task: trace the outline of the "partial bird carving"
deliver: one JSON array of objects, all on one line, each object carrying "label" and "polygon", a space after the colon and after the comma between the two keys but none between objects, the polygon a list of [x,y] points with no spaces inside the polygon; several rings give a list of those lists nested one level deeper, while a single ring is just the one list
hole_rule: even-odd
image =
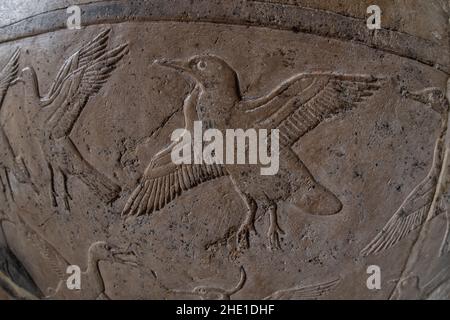
[{"label": "partial bird carving", "polygon": [[340,282],[340,278],[334,280],[314,285],[306,286],[296,286],[288,289],[284,289],[278,290],[274,292],[268,296],[263,299],[266,300],[309,300],[316,299],[322,297],[326,295],[336,288]]},{"label": "partial bird carving", "polygon": [[[404,92],[405,97],[418,101],[429,107],[440,114],[441,118],[441,124],[440,133],[435,145],[433,160],[431,168],[426,177],[415,187],[383,228],[360,253],[364,256],[380,253],[394,246],[414,230],[441,213],[446,212],[448,222],[450,218],[446,205],[449,189],[448,167],[449,165],[450,135],[448,131],[449,125],[449,103],[442,90],[438,88],[428,88],[417,92]],[[447,235],[443,242],[448,241],[448,230]]]},{"label": "partial bird carving", "polygon": [[450,276],[447,269],[444,269],[435,275],[428,282],[421,281],[420,277],[416,275],[410,276],[393,281],[398,282],[396,287],[389,298],[391,300],[409,300],[413,299],[418,300],[434,300],[436,299],[441,300],[450,298]]},{"label": "partial bird carving", "polygon": [[9,218],[4,212],[0,211],[0,272],[1,272],[16,285],[20,288],[22,288],[34,296],[42,296],[42,293],[34,282],[32,278],[24,266],[11,249],[7,239],[5,231],[3,227],[3,223],[13,223]]},{"label": "partial bird carving", "polygon": [[47,240],[44,237],[34,226],[32,226],[22,218],[21,214],[16,214],[14,220],[5,215],[0,218],[1,223],[11,223],[16,229],[16,233],[24,237],[23,238],[36,253],[38,254],[51,270],[53,274],[57,276],[58,280],[66,276],[66,267],[70,264],[56,248]]},{"label": "partial bird carving", "polygon": [[[18,213],[15,219],[10,219],[6,215],[0,216],[0,222],[7,222],[12,224],[16,227],[19,234],[23,235],[25,240],[46,263],[51,272],[57,276],[58,281],[54,287],[47,288],[46,298],[53,299],[78,297],[76,290],[68,290],[66,284],[66,280],[70,275],[66,273],[68,266],[73,265],[35,228],[28,224]],[[105,261],[114,262],[137,267],[137,257],[132,247],[120,248],[103,241],[98,241],[91,244],[87,253],[87,267],[81,274],[81,289],[83,293],[83,298],[87,299],[108,298],[105,292],[104,281],[99,268],[99,261]]]},{"label": "partial bird carving", "polygon": [[181,290],[172,290],[170,291],[177,294],[186,295],[193,295],[198,297],[202,300],[230,300],[232,295],[233,295],[240,291],[243,287],[246,281],[246,274],[245,270],[242,266],[240,269],[240,277],[238,283],[234,287],[230,289],[226,289],[214,286],[198,286],[194,287],[191,291]]},{"label": "partial bird carving", "polygon": [[217,129],[223,132],[227,129],[279,129],[280,145],[280,168],[278,174],[271,176],[264,176],[259,173],[260,165],[229,165],[213,164],[174,165],[170,157],[174,144],[169,145],[154,156],[137,187],[131,195],[122,212],[125,217],[149,214],[160,209],[185,191],[204,182],[223,176],[229,176],[247,208],[247,214],[237,233],[237,241],[239,249],[247,249],[250,244],[250,232],[256,233],[254,223],[258,208],[264,212],[268,212],[270,225],[268,230],[269,248],[280,249],[280,236],[283,232],[278,223],[278,210],[277,203],[288,199],[303,212],[315,215],[334,215],[342,209],[342,203],[334,194],[318,182],[292,149],[293,144],[303,136],[324,121],[333,119],[337,115],[363,103],[380,88],[382,80],[373,76],[361,75],[345,75],[325,72],[305,73],[298,74],[284,81],[269,93],[259,98],[242,97],[239,78],[235,70],[222,58],[212,55],[199,55],[187,60],[157,60],[157,64],[175,70],[183,75],[194,87],[184,104],[185,130],[191,132],[194,121],[200,120],[209,128]]},{"label": "partial bird carving", "polygon": [[81,289],[82,295],[79,295],[80,290],[71,290],[67,288],[66,280],[61,280],[53,293],[47,297],[50,299],[77,299],[90,300],[97,299],[110,300],[110,298],[105,291],[105,283],[100,271],[99,262],[102,261],[115,262],[123,264],[127,264],[135,267],[137,266],[135,253],[131,250],[123,250],[111,245],[104,241],[99,241],[91,244],[88,250],[87,259],[87,268],[81,272]]},{"label": "partial bird carving", "polygon": [[8,299],[15,300],[38,300],[39,298],[18,285],[10,278],[1,271],[0,272],[0,292],[1,294],[2,290],[7,294],[8,298]]},{"label": "partial bird carving", "polygon": [[53,206],[58,206],[56,186],[60,186],[65,209],[70,210],[69,201],[71,197],[68,190],[67,180],[69,175],[75,176],[81,179],[102,201],[109,202],[116,198],[120,190],[119,186],[113,182],[84,159],[81,153],[71,139],[70,135],[81,113],[92,96],[99,92],[128,50],[128,45],[124,44],[107,51],[110,30],[105,30],[67,59],[60,69],[48,93],[44,97],[40,95],[37,77],[33,67],[23,69],[18,80],[24,83],[25,108],[29,122],[29,130],[40,144],[49,169],[50,181],[49,187],[50,197]]},{"label": "partial bird carving", "polygon": [[[21,157],[20,156],[16,156],[10,141],[3,128],[3,124],[0,124],[0,187],[3,192],[4,193],[8,192],[12,200],[14,201],[14,194],[11,187],[10,177],[9,175],[11,171],[18,181],[22,183],[28,182],[29,174]],[[18,62],[20,54],[19,48],[11,56],[6,64],[0,72],[0,110],[1,110],[8,89],[15,81],[18,71]]]}]

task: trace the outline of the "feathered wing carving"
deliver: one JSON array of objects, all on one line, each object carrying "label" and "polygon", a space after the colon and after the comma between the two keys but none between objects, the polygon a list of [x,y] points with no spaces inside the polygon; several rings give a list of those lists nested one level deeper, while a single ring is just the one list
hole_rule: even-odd
[{"label": "feathered wing carving", "polygon": [[108,38],[108,31],[105,31],[71,57],[63,66],[56,79],[63,78],[62,80],[56,80],[49,96],[50,100],[58,98],[62,94],[64,99],[62,102],[47,120],[48,125],[48,130],[52,130],[53,136],[57,138],[68,135],[72,129],[79,115],[89,99],[101,89],[111,75],[117,64],[128,51],[128,44],[121,45],[107,52],[105,50]]},{"label": "feathered wing carving", "polygon": [[[274,90],[267,96],[257,99],[241,101],[239,108],[245,111],[244,118],[253,121],[255,128],[280,129],[280,146],[291,145],[307,132],[311,130],[324,120],[341,111],[351,108],[373,94],[380,86],[379,79],[367,76],[351,76],[328,74],[303,74],[289,79]],[[164,168],[158,167],[153,168],[148,171],[130,197],[123,210],[121,215],[135,216],[150,213],[160,209],[184,191],[192,188],[202,183],[228,174],[222,165],[187,165],[177,166],[173,164],[166,164]],[[161,171],[166,172],[155,178],[154,173]]]},{"label": "feathered wing carving", "polygon": [[[180,165],[170,164],[164,167],[163,173],[154,176],[154,171],[149,171],[145,173],[141,181],[129,198],[122,212],[122,215],[135,216],[146,214],[150,214],[155,211],[162,209],[165,205],[172,201],[183,192],[201,184],[201,183],[227,175],[227,173],[223,165],[215,164],[208,165],[206,164],[184,164]],[[162,168],[155,168],[155,170]]]},{"label": "feathered wing carving", "polygon": [[12,55],[9,60],[0,73],[0,109],[7,91],[11,83],[17,75],[18,69],[19,49],[17,49]]},{"label": "feathered wing carving", "polygon": [[[280,147],[292,145],[302,136],[316,127],[323,121],[328,119],[339,113],[353,108],[364,101],[381,87],[381,79],[372,76],[356,75],[339,75],[322,73],[324,74],[306,74],[295,77],[274,90],[278,95],[271,93],[265,98],[260,98],[261,105],[256,105],[253,101],[254,112],[261,113],[261,118],[257,123],[257,127],[270,129],[279,128]],[[293,91],[299,87],[303,91]],[[248,109],[248,113],[253,112]]]},{"label": "feathered wing carving", "polygon": [[34,247],[35,247],[42,256],[49,264],[54,273],[56,273],[59,279],[63,279],[66,275],[65,271],[68,265],[70,265],[52,245],[45,240],[33,230],[30,228],[24,230],[26,237],[32,245]]},{"label": "feathered wing carving", "polygon": [[55,247],[51,244],[42,236],[29,225],[20,215],[16,215],[18,221],[14,222],[8,219],[5,220],[15,225],[26,238],[29,243],[35,248],[37,253],[41,255],[44,260],[48,263],[52,270],[58,277],[59,279],[63,279],[66,275],[65,271],[66,271],[67,266],[71,264],[57,251]]},{"label": "feathered wing carving", "polygon": [[[379,253],[393,246],[408,235],[412,231],[420,226],[427,220],[430,209],[433,202],[440,172],[437,164],[441,162],[441,153],[439,141],[435,148],[432,167],[429,173],[422,182],[418,185],[413,190],[395,213],[383,228],[365,248],[360,252],[364,256]],[[437,210],[434,210],[433,215],[437,215]]]},{"label": "feathered wing carving", "polygon": [[57,76],[56,76],[48,93],[43,99],[45,101],[52,101],[59,92],[68,76],[76,70],[85,67],[105,54],[109,39],[110,29],[107,29],[98,34],[95,38],[85,45],[66,60],[59,70]]},{"label": "feathered wing carving", "polygon": [[[120,188],[113,182],[87,162],[70,138],[70,134],[78,119],[88,102],[103,86],[107,81],[128,51],[128,44],[123,44],[109,50],[107,49],[110,30],[105,30],[70,56],[61,67],[48,93],[43,97],[38,96],[40,108],[33,109],[35,114],[30,120],[31,124],[30,129],[41,142],[51,174],[50,198],[53,204],[57,205],[54,189],[55,179],[60,179],[62,185],[67,174],[76,175],[99,197],[103,200],[109,202],[116,198]],[[36,75],[34,74],[34,81],[27,84],[34,86],[35,94],[39,95]],[[64,193],[64,203],[69,210],[67,189]],[[56,145],[60,152],[54,152]],[[34,73],[33,69],[29,68],[32,73]]]},{"label": "feathered wing carving", "polygon": [[270,295],[264,298],[264,300],[281,300],[294,299],[299,300],[316,299],[322,297],[330,292],[335,289],[340,282],[340,279],[336,279],[331,281],[322,283],[316,285],[304,286],[297,286],[292,288],[280,290],[276,291]]},{"label": "feathered wing carving", "polygon": [[139,184],[129,198],[122,212],[122,216],[136,216],[151,213],[162,208],[184,192],[207,181],[221,177],[228,174],[224,166],[219,164],[174,164],[171,159],[171,154],[175,146],[186,147],[186,143],[191,144],[187,147],[193,147],[191,143],[184,140],[183,135],[188,133],[192,133],[193,127],[193,121],[197,120],[196,107],[199,91],[197,86],[187,97],[184,102],[185,124],[185,130],[183,134],[179,139],[166,147],[154,155]]}]

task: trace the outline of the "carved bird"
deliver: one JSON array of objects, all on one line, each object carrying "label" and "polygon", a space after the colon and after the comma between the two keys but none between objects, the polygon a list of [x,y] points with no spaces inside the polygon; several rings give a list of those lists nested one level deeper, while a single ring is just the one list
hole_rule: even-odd
[{"label": "carved bird", "polygon": [[331,281],[322,283],[316,285],[304,286],[297,286],[287,289],[278,290],[274,292],[268,296],[263,299],[266,300],[308,300],[320,298],[335,289],[336,286],[340,283],[340,279],[336,279]]},{"label": "carved bird", "polygon": [[[14,201],[14,194],[11,188],[9,173],[11,171],[19,182],[28,182],[28,172],[25,167],[21,157],[15,155],[15,154],[9,139],[5,132],[2,124],[0,124],[0,187],[4,193],[9,192],[12,200]],[[12,55],[9,60],[0,73],[0,110],[1,110],[8,88],[14,83],[18,70],[18,61],[20,54],[19,48]]]},{"label": "carved bird", "polygon": [[14,225],[16,229],[16,233],[23,237],[23,238],[33,249],[33,251],[37,253],[51,270],[54,275],[59,279],[65,278],[66,267],[70,264],[56,248],[47,240],[42,236],[38,230],[23,219],[20,214],[16,214],[15,219],[11,219],[4,215],[0,220],[7,223]]},{"label": "carved bird", "polygon": [[34,296],[42,296],[41,292],[34,282],[32,278],[26,269],[11,249],[7,240],[5,232],[3,228],[3,223],[13,223],[7,216],[7,215],[0,210],[0,271],[16,285],[21,289],[18,291],[25,290]]},{"label": "carved bird", "polygon": [[269,248],[280,248],[279,234],[283,232],[278,224],[277,205],[279,201],[290,199],[293,204],[304,212],[316,215],[332,215],[341,211],[342,205],[336,196],[315,179],[291,147],[301,137],[316,127],[322,122],[363,102],[380,88],[381,80],[371,76],[359,75],[343,75],[331,73],[302,73],[289,78],[267,94],[255,99],[242,96],[238,75],[234,69],[220,57],[209,55],[200,55],[187,60],[160,60],[155,62],[161,65],[178,71],[191,83],[195,83],[195,88],[184,104],[186,130],[190,130],[193,122],[200,119],[207,127],[223,131],[227,129],[279,129],[280,143],[280,168],[278,174],[271,176],[264,176],[259,173],[260,165],[175,165],[169,160],[173,144],[156,155],[147,168],[140,183],[130,197],[122,213],[126,216],[149,214],[161,208],[183,192],[203,182],[225,175],[230,177],[238,193],[246,204],[247,215],[237,234],[238,247],[249,248],[249,235],[251,231],[255,232],[254,220],[258,208],[269,213],[270,223],[268,232]]},{"label": "carved bird", "polygon": [[441,300],[450,298],[450,276],[447,269],[445,268],[430,279],[424,285],[419,276],[415,275],[399,279],[396,287],[389,298],[391,300]]},{"label": "carved bird", "polygon": [[83,294],[79,296],[76,291],[67,289],[66,280],[69,276],[66,272],[68,266],[72,265],[57,249],[36,230],[27,223],[20,215],[16,215],[18,221],[13,221],[5,216],[0,217],[0,226],[2,221],[8,222],[16,226],[18,233],[24,236],[24,238],[35,251],[48,265],[52,273],[56,275],[58,280],[54,288],[48,288],[47,298],[52,299],[79,297],[86,299],[108,298],[105,293],[104,281],[100,271],[98,263],[101,261],[107,261],[120,263],[133,266],[137,266],[136,255],[133,250],[119,248],[104,241],[99,241],[95,242],[89,247],[87,255],[87,268],[81,274],[81,289]]},{"label": "carved bird", "polygon": [[107,47],[109,36],[109,29],[101,33],[66,60],[60,69],[49,91],[45,96],[41,97],[36,73],[32,67],[28,67],[22,70],[19,80],[24,82],[25,108],[29,121],[29,130],[39,142],[49,169],[50,179],[50,196],[53,206],[57,206],[57,184],[63,189],[62,196],[66,209],[70,210],[69,201],[70,197],[67,185],[68,174],[79,178],[101,199],[106,202],[112,201],[121,189],[84,159],[81,153],[71,139],[70,134],[90,98],[101,90],[120,60],[124,57],[128,50],[127,44],[123,44],[107,52]]},{"label": "carved bird", "polygon": [[[414,230],[441,213],[445,211],[447,215],[447,221],[450,221],[449,213],[445,206],[448,199],[444,199],[446,193],[448,198],[449,187],[448,166],[450,165],[448,157],[450,145],[450,135],[448,131],[449,124],[448,121],[449,103],[441,89],[435,88],[430,88],[417,92],[405,92],[406,97],[420,102],[431,108],[440,114],[442,120],[440,134],[436,142],[434,152],[433,162],[430,170],[426,177],[415,187],[383,228],[360,253],[364,256],[380,253],[390,248],[403,239]],[[447,229],[447,234],[443,243],[449,242]]]},{"label": "carved bird", "polygon": [[105,291],[105,284],[100,270],[99,263],[101,261],[115,262],[137,266],[136,261],[136,257],[133,251],[122,250],[103,241],[93,242],[88,250],[87,268],[81,272],[81,277],[80,281],[81,287],[81,296],[79,290],[71,290],[67,288],[66,280],[61,280],[58,285],[54,293],[49,296],[50,299],[81,299],[85,300],[102,299],[110,300]]},{"label": "carved bird", "polygon": [[205,286],[197,286],[190,291],[180,290],[171,290],[173,293],[185,295],[192,295],[200,297],[201,300],[230,300],[232,295],[236,293],[242,289],[246,281],[246,274],[245,270],[242,266],[240,269],[240,278],[237,284],[233,288],[229,289],[224,289],[219,287]]}]

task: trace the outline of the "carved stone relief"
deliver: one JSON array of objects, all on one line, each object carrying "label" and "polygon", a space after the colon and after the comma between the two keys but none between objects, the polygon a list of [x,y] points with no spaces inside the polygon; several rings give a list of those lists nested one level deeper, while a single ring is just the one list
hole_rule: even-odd
[{"label": "carved stone relief", "polygon": [[[0,297],[52,299],[329,299],[344,298],[377,299],[449,299],[449,262],[450,252],[449,119],[450,61],[447,26],[436,26],[442,15],[448,18],[448,7],[440,1],[429,2],[440,10],[424,10],[423,14],[437,17],[429,26],[424,18],[419,32],[406,22],[396,25],[392,5],[384,9],[388,18],[382,30],[368,31],[359,1],[349,1],[344,8],[320,1],[313,5],[306,1],[229,1],[225,4],[196,0],[193,7],[189,1],[175,0],[171,6],[158,0],[143,4],[138,1],[80,1],[82,29],[70,30],[65,26],[66,4],[44,1],[42,7],[16,12],[0,23],[0,260]],[[279,139],[279,169],[274,175],[261,175],[262,164],[174,163],[172,156],[176,148],[193,146],[183,139],[194,135],[197,122],[225,136],[227,130],[267,130],[272,146],[275,130]],[[67,286],[68,266],[79,265],[81,290],[72,290]],[[381,288],[369,289],[367,267],[374,265],[381,269]],[[173,140],[172,133],[178,128],[184,133]],[[14,11],[13,7],[0,4],[0,9]],[[397,16],[407,21],[407,14],[399,11]],[[411,8],[427,6],[415,1]]]}]

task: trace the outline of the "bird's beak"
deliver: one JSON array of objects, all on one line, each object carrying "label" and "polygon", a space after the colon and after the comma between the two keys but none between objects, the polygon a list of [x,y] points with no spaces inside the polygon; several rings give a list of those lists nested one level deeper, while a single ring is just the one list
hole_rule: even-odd
[{"label": "bird's beak", "polygon": [[188,63],[190,62],[186,61],[177,59],[159,59],[154,61],[154,65],[155,64],[168,68],[175,70],[181,73],[185,78],[188,83],[193,87],[199,82]]},{"label": "bird's beak", "polygon": [[422,103],[427,104],[427,102],[423,94],[423,91],[422,93],[418,92],[411,92],[404,90],[406,91],[402,92],[403,96],[409,99],[411,99]]},{"label": "bird's beak", "polygon": [[406,90],[402,93],[404,97],[417,101],[429,107],[430,107],[436,112],[441,115],[449,111],[447,110],[448,106],[445,101],[439,102],[434,101],[430,101],[430,96],[431,92],[429,91],[423,91],[410,92]]},{"label": "bird's beak", "polygon": [[190,73],[192,71],[191,70],[187,61],[180,60],[178,59],[159,59],[154,61],[154,63],[159,65],[177,70],[182,72],[186,72]]},{"label": "bird's beak", "polygon": [[136,267],[138,267],[137,259],[136,254],[134,251],[129,249],[123,250],[119,248],[112,248],[111,251],[112,254],[115,262],[116,262],[129,265]]}]

